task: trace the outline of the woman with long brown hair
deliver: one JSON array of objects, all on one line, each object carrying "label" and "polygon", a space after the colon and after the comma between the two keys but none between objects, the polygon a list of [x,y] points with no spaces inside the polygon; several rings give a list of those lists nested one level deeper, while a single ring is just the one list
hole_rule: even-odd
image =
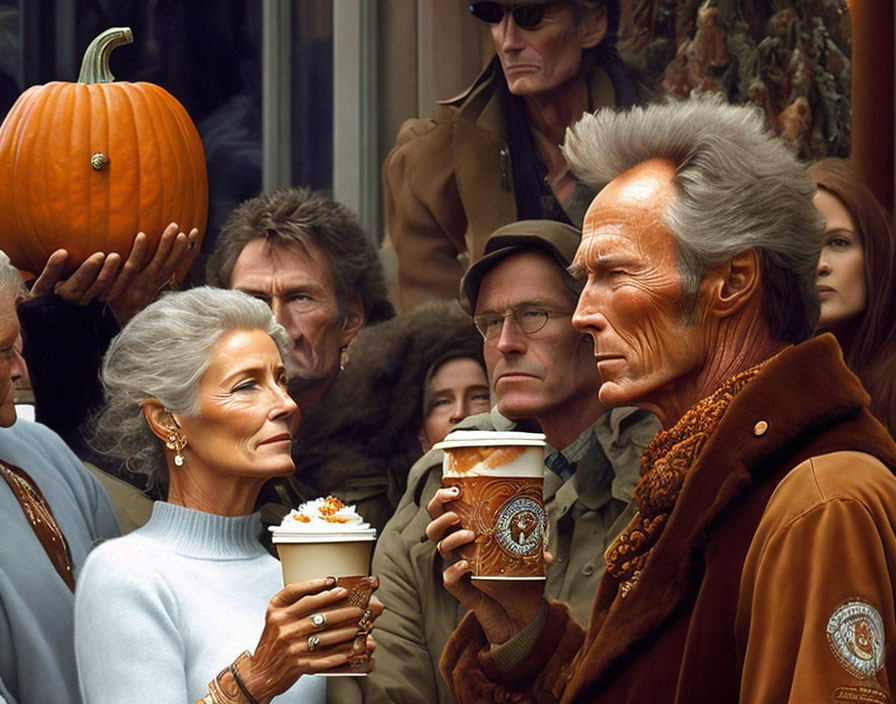
[{"label": "woman with long brown hair", "polygon": [[871,396],[871,410],[893,435],[896,430],[896,270],[896,234],[892,218],[877,201],[869,189],[863,185],[845,161],[833,157],[815,163],[811,169],[819,188],[814,200],[817,209],[826,217],[827,225],[817,271],[821,308],[818,330],[833,332],[842,348],[847,364],[859,377]]}]

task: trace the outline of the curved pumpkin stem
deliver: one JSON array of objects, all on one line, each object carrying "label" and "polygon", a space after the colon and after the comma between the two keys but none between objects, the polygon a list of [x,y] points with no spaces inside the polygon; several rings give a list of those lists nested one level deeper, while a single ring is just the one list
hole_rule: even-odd
[{"label": "curved pumpkin stem", "polygon": [[82,62],[78,83],[108,83],[114,81],[114,77],[110,71],[109,56],[114,48],[134,42],[131,29],[127,27],[113,27],[103,32],[94,39],[86,49]]}]

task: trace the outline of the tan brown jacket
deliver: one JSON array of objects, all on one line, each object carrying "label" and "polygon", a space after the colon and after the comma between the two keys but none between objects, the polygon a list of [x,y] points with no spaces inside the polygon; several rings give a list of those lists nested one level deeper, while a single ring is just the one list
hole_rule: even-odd
[{"label": "tan brown jacket", "polygon": [[[409,119],[401,127],[394,147],[386,159],[382,170],[388,231],[398,259],[399,306],[405,311],[430,298],[457,299],[462,274],[470,263],[481,257],[488,236],[497,229],[517,220],[511,157],[507,146],[504,115],[493,85],[495,71],[501,71],[497,56],[470,87],[457,97],[441,102],[434,119]],[[609,75],[597,66],[592,72],[591,95],[594,108],[615,104],[615,91]],[[582,207],[577,226],[581,226]]]},{"label": "tan brown jacket", "polygon": [[542,634],[526,660],[510,673],[499,673],[485,650],[484,637],[474,617],[466,618],[448,645],[441,665],[462,703],[488,701],[638,704],[797,704],[821,702],[892,703],[896,679],[896,444],[867,411],[868,395],[842,361],[842,352],[830,334],[781,351],[736,397],[691,468],[675,506],[635,586],[621,598],[617,582],[608,575],[602,580],[587,631],[573,621],[557,601],[550,605]]}]

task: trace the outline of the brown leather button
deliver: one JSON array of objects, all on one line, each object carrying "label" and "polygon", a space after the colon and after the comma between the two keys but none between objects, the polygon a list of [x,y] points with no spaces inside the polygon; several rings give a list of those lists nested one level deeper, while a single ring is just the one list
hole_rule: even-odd
[{"label": "brown leather button", "polygon": [[769,426],[768,422],[764,420],[759,420],[755,425],[753,431],[755,436],[759,437],[765,434]]}]

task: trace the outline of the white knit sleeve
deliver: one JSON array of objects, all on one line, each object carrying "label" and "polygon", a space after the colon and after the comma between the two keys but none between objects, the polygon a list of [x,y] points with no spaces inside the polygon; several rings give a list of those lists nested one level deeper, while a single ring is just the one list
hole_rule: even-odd
[{"label": "white knit sleeve", "polygon": [[183,641],[176,627],[176,602],[169,586],[154,568],[156,560],[164,559],[164,554],[141,550],[141,541],[126,537],[105,543],[92,551],[77,582],[75,604],[75,647],[82,695],[89,704],[157,704],[161,702],[176,704],[195,701],[202,693],[188,692],[184,668],[185,657]]}]

